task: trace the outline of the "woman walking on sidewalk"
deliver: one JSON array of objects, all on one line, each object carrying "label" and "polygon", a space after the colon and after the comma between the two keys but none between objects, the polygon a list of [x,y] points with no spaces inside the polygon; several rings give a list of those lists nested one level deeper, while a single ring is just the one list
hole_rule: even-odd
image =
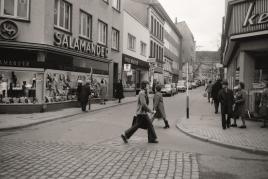
[{"label": "woman walking on sidewalk", "polygon": [[161,87],[160,85],[156,85],[155,90],[156,88],[156,93],[153,98],[153,110],[156,111],[155,116],[154,114],[153,119],[156,118],[160,119],[161,117],[164,120],[165,126],[164,128],[166,129],[170,127],[166,118],[166,116],[164,106],[163,97],[161,91]]},{"label": "woman walking on sidewalk", "polygon": [[242,122],[242,126],[238,127],[241,128],[246,128],[245,120],[246,110],[246,104],[245,106],[246,98],[246,91],[244,90],[245,86],[244,83],[240,82],[238,88],[238,90],[235,95],[235,103],[234,112],[233,116],[234,122],[231,126],[233,127],[237,127],[236,120],[237,119],[241,118]]},{"label": "woman walking on sidewalk", "polygon": [[148,82],[141,82],[141,90],[139,93],[137,103],[137,109],[136,113],[137,117],[137,120],[132,127],[125,131],[125,133],[121,135],[122,140],[123,138],[124,143],[128,143],[128,141],[127,140],[136,132],[138,128],[140,128],[145,125],[147,129],[148,135],[148,142],[151,143],[158,143],[156,134],[150,118],[149,117],[147,113],[149,113],[148,112],[153,114],[153,112],[148,106],[149,102],[148,93],[148,89],[149,87]]}]

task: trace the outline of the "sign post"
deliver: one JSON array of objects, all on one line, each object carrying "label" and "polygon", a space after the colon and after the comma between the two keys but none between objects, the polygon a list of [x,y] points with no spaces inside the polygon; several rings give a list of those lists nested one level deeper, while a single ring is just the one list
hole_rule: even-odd
[{"label": "sign post", "polygon": [[187,83],[186,97],[186,118],[189,119],[189,83],[188,85],[189,81],[189,62],[187,62],[187,71],[186,78],[187,82],[186,85]]}]

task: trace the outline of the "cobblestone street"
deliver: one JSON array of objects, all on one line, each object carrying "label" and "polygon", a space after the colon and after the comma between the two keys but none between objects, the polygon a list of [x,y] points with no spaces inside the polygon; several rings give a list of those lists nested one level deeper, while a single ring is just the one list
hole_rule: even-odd
[{"label": "cobblestone street", "polygon": [[199,171],[196,156],[195,154],[166,150],[152,150],[138,147],[138,143],[143,139],[135,137],[131,145],[124,145],[120,140],[114,140],[94,145],[63,143],[54,143],[10,140],[6,141],[1,140],[0,156],[1,160],[0,169],[0,178],[4,178],[8,179],[13,178],[71,178],[75,179],[80,178],[152,178],[172,178],[199,179]]}]

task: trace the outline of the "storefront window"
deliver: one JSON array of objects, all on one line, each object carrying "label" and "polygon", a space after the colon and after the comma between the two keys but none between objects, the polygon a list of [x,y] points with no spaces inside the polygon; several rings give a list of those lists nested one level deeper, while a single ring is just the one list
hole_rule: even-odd
[{"label": "storefront window", "polygon": [[38,72],[24,71],[7,71],[3,70],[1,71],[0,72],[0,103],[12,104],[13,103],[23,103],[27,104],[40,103],[42,97],[38,95],[38,92],[42,91],[42,85],[40,85],[40,76],[41,74],[41,79],[43,74]]},{"label": "storefront window", "polygon": [[65,71],[51,70],[47,70],[45,74],[46,79],[45,84],[46,87],[45,92],[45,102],[48,103],[66,101],[72,100],[76,100],[77,98],[77,91],[78,83],[82,83],[83,86],[88,80],[90,82],[91,92],[91,96],[95,98],[99,98],[100,86],[100,82],[102,79],[105,81],[105,85],[109,83],[108,76],[106,75],[100,75],[87,73],[73,72]]},{"label": "storefront window", "polygon": [[134,69],[129,70],[131,71],[124,71],[123,74],[123,86],[125,90],[135,90],[136,88],[136,70]]}]

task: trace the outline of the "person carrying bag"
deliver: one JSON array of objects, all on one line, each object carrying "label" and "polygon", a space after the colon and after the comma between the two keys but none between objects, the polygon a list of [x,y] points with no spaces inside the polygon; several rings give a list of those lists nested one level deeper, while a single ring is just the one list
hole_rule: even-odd
[{"label": "person carrying bag", "polygon": [[158,143],[156,134],[150,118],[148,114],[149,113],[154,114],[154,112],[149,108],[148,103],[149,105],[148,90],[148,82],[142,82],[141,85],[141,90],[139,93],[137,103],[136,117],[134,116],[132,124],[132,126],[121,135],[122,140],[123,138],[124,143],[128,143],[128,139],[140,128],[142,128],[147,129],[148,135],[148,143]]}]

